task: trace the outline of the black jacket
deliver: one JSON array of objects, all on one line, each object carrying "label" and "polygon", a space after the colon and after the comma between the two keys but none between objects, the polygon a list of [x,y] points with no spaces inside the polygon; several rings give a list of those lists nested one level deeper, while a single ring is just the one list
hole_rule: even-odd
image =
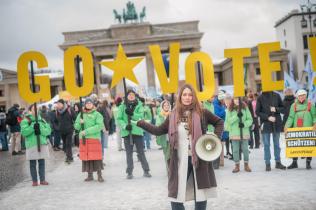
[{"label": "black jacket", "polygon": [[54,131],[59,131],[59,123],[57,119],[57,111],[55,110],[53,110],[49,112],[50,123],[51,127]]},{"label": "black jacket", "polygon": [[57,117],[59,128],[60,133],[63,134],[72,133],[74,129],[74,126],[73,126],[75,119],[75,114],[74,110],[69,107],[66,105],[65,105],[66,107],[61,111],[57,110]]},{"label": "black jacket", "polygon": [[0,132],[6,132],[7,131],[6,126],[6,114],[4,112],[0,112]]},{"label": "black jacket", "polygon": [[255,116],[254,115],[254,111],[256,110],[253,110],[252,101],[253,100],[247,100],[246,102],[249,110],[253,119]]},{"label": "black jacket", "polygon": [[285,96],[283,102],[284,109],[283,124],[283,128],[288,118],[290,112],[290,108],[293,103],[294,103],[295,99],[296,98],[293,95],[289,96]]},{"label": "black jacket", "polygon": [[109,113],[106,107],[102,106],[98,108],[97,111],[103,116],[103,120],[104,124],[106,130],[109,131],[110,127],[110,122],[111,118]]},{"label": "black jacket", "polygon": [[8,115],[9,113],[9,112],[13,112],[13,114],[16,119],[16,124],[14,125],[8,125],[10,126],[10,130],[12,133],[16,132],[20,132],[21,128],[20,129],[20,125],[17,119],[18,117],[22,117],[21,116],[19,112],[19,109],[16,107],[14,106],[12,107],[8,110]]},{"label": "black jacket", "polygon": [[48,124],[50,122],[50,118],[49,111],[45,110],[44,112],[43,109],[40,113],[40,114],[43,120],[44,119]]},{"label": "black jacket", "polygon": [[[260,117],[260,121],[262,125],[263,123],[263,128],[262,133],[266,133],[281,132],[282,130],[282,121],[281,116],[280,114],[284,112],[284,108],[283,105],[282,100],[279,94],[274,92],[265,92],[260,95],[257,100],[256,109],[256,115]],[[269,117],[273,115],[276,119],[277,120],[273,123],[268,120],[268,116]],[[271,112],[270,107],[275,107],[277,112],[273,113]]]}]

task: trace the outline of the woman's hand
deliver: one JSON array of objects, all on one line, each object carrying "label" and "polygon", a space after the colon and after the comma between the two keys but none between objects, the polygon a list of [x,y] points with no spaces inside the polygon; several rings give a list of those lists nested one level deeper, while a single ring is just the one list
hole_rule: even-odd
[{"label": "woman's hand", "polygon": [[80,132],[81,136],[85,136],[85,131],[84,130]]},{"label": "woman's hand", "polygon": [[136,125],[137,127],[137,123],[141,120],[131,120],[131,124]]},{"label": "woman's hand", "polygon": [[287,134],[287,127],[284,127],[284,133],[286,137]]}]

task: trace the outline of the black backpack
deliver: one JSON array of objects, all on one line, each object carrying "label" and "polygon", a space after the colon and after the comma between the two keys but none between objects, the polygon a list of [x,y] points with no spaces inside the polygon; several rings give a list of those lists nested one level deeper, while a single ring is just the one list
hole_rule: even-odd
[{"label": "black backpack", "polygon": [[14,110],[10,110],[8,113],[8,114],[6,118],[6,124],[11,125],[9,126],[13,126],[17,124],[18,123],[17,118],[14,114]]}]

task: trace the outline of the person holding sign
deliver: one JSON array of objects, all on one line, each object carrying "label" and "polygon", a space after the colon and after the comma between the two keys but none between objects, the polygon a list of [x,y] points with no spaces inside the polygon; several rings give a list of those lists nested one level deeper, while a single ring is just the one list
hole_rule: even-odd
[{"label": "person holding sign", "polygon": [[200,159],[196,153],[195,148],[197,140],[206,132],[208,124],[214,125],[214,132],[218,137],[222,136],[224,121],[207,110],[202,108],[195,92],[191,85],[186,84],[179,90],[175,108],[172,111],[163,123],[159,126],[155,126],[143,120],[137,121],[137,126],[138,126],[157,136],[168,134],[170,153],[168,177],[168,195],[171,201],[172,210],[183,210],[184,208],[183,202],[190,200],[195,200],[195,209],[200,210],[206,210],[207,202],[207,198],[215,196],[215,190],[217,185],[213,167],[211,162],[207,162]]},{"label": "person holding sign", "polygon": [[[300,127],[313,127],[314,130],[316,130],[316,114],[315,105],[310,102],[312,101],[307,100],[307,91],[303,89],[301,89],[297,91],[296,96],[297,94],[297,99],[291,106],[289,115],[284,128],[284,132],[287,133],[287,128]],[[290,169],[298,168],[297,159],[299,158],[293,158],[292,164],[287,168]],[[307,157],[306,160],[306,169],[311,169],[311,163],[312,157]]]},{"label": "person holding sign", "polygon": [[97,172],[99,182],[103,182],[102,174],[101,170],[103,170],[102,156],[101,135],[101,131],[104,127],[103,121],[103,117],[98,111],[97,112],[92,99],[87,98],[84,103],[84,112],[81,117],[81,113],[77,116],[74,127],[79,133],[80,144],[79,146],[80,156],[79,156],[82,161],[82,172],[87,172],[88,176],[84,181],[93,181],[93,172]]},{"label": "person holding sign", "polygon": [[[38,115],[38,123],[36,123],[35,118],[34,104],[28,108],[29,112],[21,122],[21,134],[25,137],[26,155],[26,160],[30,160],[30,170],[33,183],[32,186],[38,186],[37,171],[36,166],[38,160],[38,169],[40,181],[40,185],[48,185],[48,183],[45,179],[45,160],[48,156],[48,145],[47,138],[51,133],[51,128],[49,124]],[[37,136],[40,136],[40,151],[39,153],[38,148]]]},{"label": "person holding sign", "polygon": [[[251,114],[246,104],[241,101],[237,98],[234,98],[231,103],[226,114],[225,126],[225,130],[229,131],[229,137],[232,141],[233,153],[233,159],[235,163],[235,167],[232,172],[236,173],[240,171],[240,149],[241,147],[244,159],[244,168],[246,172],[251,172],[251,170],[248,163],[249,159],[249,153],[248,144],[250,137],[250,129],[248,129],[252,126],[253,120]],[[239,105],[241,108],[241,112],[239,112]],[[240,133],[242,129],[242,134]],[[241,105],[239,103],[241,102]]]},{"label": "person holding sign", "polygon": [[119,110],[117,116],[117,122],[120,127],[121,133],[121,137],[124,138],[124,143],[126,152],[127,166],[126,172],[127,174],[127,179],[133,179],[133,170],[134,166],[133,161],[133,150],[134,144],[136,145],[137,153],[142,166],[144,172],[143,177],[151,177],[151,174],[149,172],[149,167],[144,151],[143,130],[134,124],[131,123],[131,120],[136,121],[144,118],[144,111],[142,103],[136,99],[136,93],[132,90],[127,90],[127,101],[119,106]]}]

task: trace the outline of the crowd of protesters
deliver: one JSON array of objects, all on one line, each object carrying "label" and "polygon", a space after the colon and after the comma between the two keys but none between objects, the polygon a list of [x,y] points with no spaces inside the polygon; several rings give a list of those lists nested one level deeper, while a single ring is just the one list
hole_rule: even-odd
[{"label": "crowd of protesters", "polygon": [[[61,99],[48,106],[37,106],[39,118],[35,119],[35,106],[31,105],[26,110],[15,103],[9,110],[0,109],[0,135],[1,151],[11,152],[12,156],[21,155],[26,155],[26,160],[30,161],[30,171],[34,186],[38,186],[36,166],[38,162],[39,184],[45,185],[49,184],[45,179],[45,159],[47,159],[50,147],[56,152],[63,151],[65,156],[65,163],[70,164],[74,161],[73,147],[79,147],[78,156],[82,162],[82,172],[88,172],[85,181],[93,180],[93,172],[97,172],[99,182],[103,182],[102,171],[105,166],[103,159],[107,156],[104,151],[108,146],[109,136],[115,139],[118,151],[125,151],[126,157],[126,171],[127,179],[133,179],[133,152],[137,152],[137,157],[144,172],[143,176],[148,178],[152,177],[145,151],[151,149],[155,139],[157,144],[162,151],[167,172],[169,171],[173,148],[170,142],[170,133],[154,130],[165,125],[166,121],[170,121],[173,111],[178,109],[176,105],[177,97],[172,101],[170,96],[163,96],[157,99],[152,99],[141,97],[133,90],[128,90],[126,98],[116,97],[113,101],[101,100],[94,94],[86,98],[82,104],[68,101]],[[212,162],[212,168],[217,169],[224,166],[225,159],[234,161],[235,165],[231,172],[237,173],[241,170],[240,163],[242,159],[245,172],[251,172],[251,159],[249,154],[252,149],[259,149],[263,147],[264,152],[265,170],[271,172],[271,165],[270,138],[272,137],[275,164],[275,168],[283,170],[287,168],[281,163],[280,150],[280,132],[287,132],[288,128],[299,127],[316,127],[316,116],[315,105],[308,100],[307,91],[303,89],[294,92],[290,89],[285,89],[283,100],[278,92],[255,93],[248,89],[245,97],[237,98],[221,89],[208,100],[198,103],[200,107],[216,116],[213,120],[221,119],[223,123],[223,132],[217,134],[223,143],[222,152],[218,159]],[[287,169],[293,169],[298,167],[297,158],[293,158],[293,162]],[[306,169],[311,169],[312,157],[306,157]],[[215,132],[214,125],[208,123],[206,132]]]}]

